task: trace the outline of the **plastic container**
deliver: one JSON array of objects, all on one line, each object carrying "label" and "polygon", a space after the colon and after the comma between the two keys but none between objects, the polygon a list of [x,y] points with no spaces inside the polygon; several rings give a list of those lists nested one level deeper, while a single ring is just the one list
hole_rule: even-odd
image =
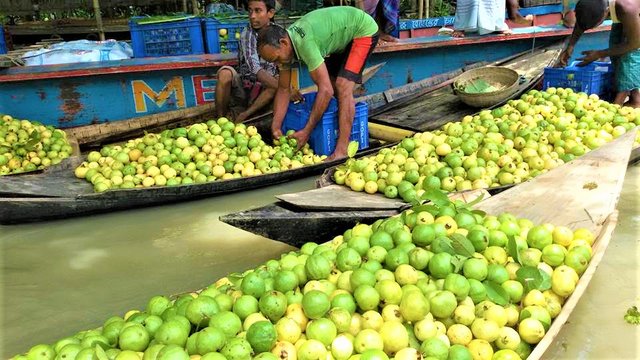
[{"label": "plastic container", "polygon": [[[248,19],[236,19],[227,21],[223,21],[212,18],[203,18],[204,37],[206,46],[206,50],[208,54],[226,53],[233,52],[237,52],[239,48],[239,42],[240,36],[244,28],[248,26]],[[220,30],[226,30],[226,34],[221,34]]]},{"label": "plastic container", "polygon": [[[326,111],[309,138],[309,145],[313,149],[314,153],[322,155],[331,155],[335,149],[339,129],[337,100],[332,98]],[[282,131],[285,133],[290,130],[299,130],[303,128],[307,122],[317,93],[304,94],[305,101],[297,104],[290,103],[283,123]],[[369,148],[368,112],[368,106],[366,102],[357,102],[355,108],[355,114],[350,136],[350,141],[359,141],[359,150]]]},{"label": "plastic container", "polygon": [[555,87],[570,88],[577,92],[584,92],[588,94],[596,94],[600,96],[609,96],[612,89],[613,79],[613,65],[609,62],[595,62],[583,67],[577,67],[577,62],[573,62],[570,66],[563,68],[545,68],[544,73],[543,87],[545,90],[550,87]]},{"label": "plastic container", "polygon": [[129,21],[134,57],[152,57],[197,54],[204,54],[204,44],[203,40],[201,22],[199,18],[190,18],[181,20],[149,24],[138,24],[133,20]]},{"label": "plastic container", "polygon": [[7,48],[5,38],[4,30],[2,25],[0,25],[0,54],[6,54],[7,52]]}]

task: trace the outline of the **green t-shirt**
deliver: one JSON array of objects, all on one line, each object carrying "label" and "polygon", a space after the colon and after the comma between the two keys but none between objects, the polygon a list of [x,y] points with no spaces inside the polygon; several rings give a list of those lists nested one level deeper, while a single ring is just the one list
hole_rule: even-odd
[{"label": "green t-shirt", "polygon": [[310,71],[317,69],[324,61],[325,56],[342,51],[355,38],[371,36],[378,32],[378,26],[372,17],[358,8],[347,6],[338,6],[319,9],[308,13],[290,26],[287,30],[291,40],[298,59],[305,63]]}]

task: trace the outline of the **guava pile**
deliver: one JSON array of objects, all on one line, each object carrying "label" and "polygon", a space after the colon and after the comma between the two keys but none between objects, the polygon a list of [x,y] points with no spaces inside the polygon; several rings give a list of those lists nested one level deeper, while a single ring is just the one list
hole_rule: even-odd
[{"label": "guava pile", "polygon": [[400,197],[406,201],[420,195],[429,189],[440,189],[450,192],[495,187],[520,183],[556,167],[608,142],[640,124],[640,110],[616,105],[598,99],[597,95],[575,93],[570,89],[550,88],[544,91],[531,90],[520,98],[493,110],[483,110],[478,115],[464,117],[460,122],[448,123],[439,130],[416,134],[412,137],[404,139],[398,146],[381,150],[377,154],[357,160],[349,159],[334,172],[333,179],[338,184],[343,184],[355,191],[364,191],[371,194],[381,193],[390,198]]},{"label": "guava pile", "polygon": [[96,192],[102,192],[111,189],[126,189],[157,186],[173,186],[253,176],[293,169],[322,162],[326,156],[314,155],[312,150],[306,145],[298,151],[296,141],[283,136],[276,140],[277,146],[272,146],[265,143],[255,127],[242,124],[234,124],[225,117],[187,127],[166,130],[159,134],[149,133],[143,137],[132,140],[123,145],[104,146],[100,151],[93,151],[88,154],[85,162],[75,169],[75,175],[92,183]]},{"label": "guava pile", "polygon": [[67,139],[66,133],[51,126],[46,126],[27,120],[14,119],[11,115],[0,115],[0,175],[14,174],[33,171],[57,164],[72,154],[73,150]]},{"label": "guava pile", "polygon": [[102,327],[78,333],[52,344],[37,345],[15,359],[158,359],[247,360],[251,359],[326,360],[496,359],[525,359],[541,340],[573,291],[590,260],[594,235],[587,230],[535,223],[506,213],[492,216],[449,201],[443,193],[431,192],[433,204],[417,206],[399,216],[377,221],[373,225],[359,224],[324,244],[307,243],[297,252],[290,252],[242,274],[231,274],[199,292],[185,294],[174,299],[163,296],[154,296],[143,311],[133,310],[105,321]]}]

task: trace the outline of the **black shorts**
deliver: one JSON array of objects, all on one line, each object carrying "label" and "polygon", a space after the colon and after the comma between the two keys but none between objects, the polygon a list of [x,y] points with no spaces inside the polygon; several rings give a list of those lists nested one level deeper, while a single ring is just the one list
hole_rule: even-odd
[{"label": "black shorts", "polygon": [[325,63],[330,77],[342,77],[352,81],[358,84],[362,84],[362,74],[367,60],[375,48],[378,41],[378,34],[368,37],[354,38],[344,50],[338,53],[334,53],[325,59]]}]

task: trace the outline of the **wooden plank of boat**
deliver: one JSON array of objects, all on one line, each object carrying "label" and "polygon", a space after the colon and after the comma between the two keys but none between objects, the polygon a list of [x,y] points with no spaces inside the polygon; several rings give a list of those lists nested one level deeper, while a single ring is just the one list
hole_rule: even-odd
[{"label": "wooden plank of boat", "polygon": [[[511,211],[517,215],[524,213],[534,221],[558,223],[557,219],[564,219],[589,228],[586,219],[593,219],[592,223],[602,222],[602,218],[609,214],[619,195],[621,184],[630,155],[635,134],[635,130],[615,140],[568,163],[509,190],[502,188],[499,194],[481,202],[477,207],[489,212]],[[310,203],[302,204],[307,208],[300,208],[282,201],[262,208],[224,215],[220,220],[233,226],[295,246],[305,242],[317,240],[316,234],[335,228],[334,235],[349,228],[358,222],[370,223],[378,219],[398,214],[402,208],[370,211],[358,209],[355,201],[351,208],[345,211],[332,211],[322,208],[324,203],[335,200],[334,197],[316,200],[318,209],[310,209]],[[564,200],[552,210],[535,210],[541,214],[537,216],[534,210],[527,212],[532,206],[539,206],[543,209],[560,197]],[[574,208],[579,209],[574,219],[560,216],[556,213],[569,211]],[[582,189],[586,183],[594,182],[598,186],[592,190]],[[296,219],[295,226],[282,220],[290,218]],[[580,201],[588,195],[592,196],[583,205]],[[578,175],[587,180],[575,183]],[[314,219],[305,223],[305,218]],[[565,208],[569,203],[573,208]]]},{"label": "wooden plank of boat", "polygon": [[[395,110],[388,111],[380,115],[373,116],[371,121],[417,131],[423,131],[436,129],[449,122],[458,121],[467,115],[473,114],[479,110],[463,104],[448,86],[440,88],[418,97],[414,97],[410,103]],[[521,84],[512,98],[519,96],[537,84],[543,75],[544,68],[555,64],[561,51],[561,45],[557,44],[552,46],[535,50],[519,56],[499,65],[514,69],[524,76],[526,81]]]},{"label": "wooden plank of boat", "polygon": [[[499,196],[481,202],[477,207],[488,213],[495,214],[508,212],[520,217],[526,216],[535,223],[550,223],[561,224],[574,228],[587,228],[596,233],[615,208],[620,193],[637,130],[633,130],[611,142],[551,171],[540,175],[533,179],[506,190]],[[519,201],[509,201],[501,200],[505,197]],[[550,203],[563,204],[560,206],[549,206]]]},{"label": "wooden plank of boat", "polygon": [[[372,223],[379,219],[391,217],[400,213],[400,208],[392,209],[379,209],[364,211],[357,209],[347,209],[339,211],[323,211],[305,210],[285,202],[281,201],[262,207],[221,216],[220,220],[228,224],[264,237],[276,240],[298,247],[309,241],[316,241],[320,239],[330,239],[334,236],[343,232],[352,227],[357,223]],[[449,198],[457,199],[467,202],[474,200],[480,195],[487,196],[483,190],[451,194]]]},{"label": "wooden plank of boat", "polygon": [[287,203],[303,209],[310,209],[334,211],[338,211],[351,209],[370,210],[381,210],[400,209],[408,204],[398,199],[390,199],[385,197],[380,194],[371,195],[364,193],[353,191],[345,186],[337,185],[331,185],[326,187],[295,193],[277,195],[276,198]]}]

